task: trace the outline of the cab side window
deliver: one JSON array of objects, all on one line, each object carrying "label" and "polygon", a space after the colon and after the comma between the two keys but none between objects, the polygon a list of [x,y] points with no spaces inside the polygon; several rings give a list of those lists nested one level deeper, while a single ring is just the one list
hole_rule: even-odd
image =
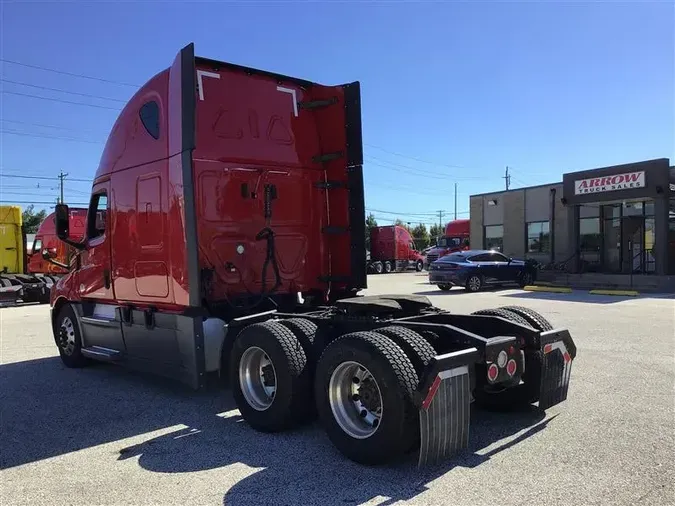
[{"label": "cab side window", "polygon": [[94,239],[102,236],[105,234],[107,222],[107,195],[103,193],[92,195],[92,199],[90,204],[87,229],[87,234],[89,239]]},{"label": "cab side window", "polygon": [[160,138],[160,115],[159,106],[156,101],[151,101],[146,103],[140,108],[139,113],[140,118],[143,125],[148,134],[156,140]]},{"label": "cab side window", "polygon": [[39,252],[42,248],[42,243],[41,239],[36,239],[33,246],[32,251],[35,253]]}]

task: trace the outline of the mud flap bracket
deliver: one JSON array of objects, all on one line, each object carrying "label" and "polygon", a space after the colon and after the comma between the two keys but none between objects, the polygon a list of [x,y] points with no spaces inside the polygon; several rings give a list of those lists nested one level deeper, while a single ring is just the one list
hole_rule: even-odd
[{"label": "mud flap bracket", "polygon": [[472,348],[435,357],[427,368],[419,393],[420,436],[421,438],[418,467],[437,463],[454,454],[468,447],[473,367],[479,355],[477,348]]}]

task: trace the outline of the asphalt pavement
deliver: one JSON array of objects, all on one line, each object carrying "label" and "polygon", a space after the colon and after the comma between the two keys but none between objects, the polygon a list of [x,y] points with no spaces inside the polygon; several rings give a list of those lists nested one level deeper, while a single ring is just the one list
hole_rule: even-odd
[{"label": "asphalt pavement", "polygon": [[196,393],[168,381],[102,364],[78,370],[67,369],[60,363],[49,327],[49,308],[43,305],[0,309],[0,504],[145,505],[193,504],[260,505],[491,505],[675,505],[675,424],[674,391],[675,299],[665,296],[619,297],[498,290],[470,294],[458,289],[445,293],[427,284],[425,275],[411,273],[370,276],[368,293],[419,293],[428,295],[435,305],[458,312],[515,304],[538,310],[557,327],[568,327],[577,344],[578,356],[574,363],[568,400],[544,413],[534,409],[518,413],[496,414],[473,409],[469,451],[433,468],[418,470],[414,458],[384,467],[368,468],[350,462],[337,452],[317,425],[277,435],[256,433],[242,421],[227,390],[215,388]]}]

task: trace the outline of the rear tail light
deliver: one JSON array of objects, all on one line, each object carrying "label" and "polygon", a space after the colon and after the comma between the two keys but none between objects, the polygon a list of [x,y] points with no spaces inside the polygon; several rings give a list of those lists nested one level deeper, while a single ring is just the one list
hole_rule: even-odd
[{"label": "rear tail light", "polygon": [[496,364],[492,363],[488,368],[487,375],[488,379],[490,382],[494,382],[497,378],[499,374],[499,370]]},{"label": "rear tail light", "polygon": [[507,374],[511,377],[516,373],[517,367],[516,361],[514,359],[510,359],[506,364],[506,368]]}]

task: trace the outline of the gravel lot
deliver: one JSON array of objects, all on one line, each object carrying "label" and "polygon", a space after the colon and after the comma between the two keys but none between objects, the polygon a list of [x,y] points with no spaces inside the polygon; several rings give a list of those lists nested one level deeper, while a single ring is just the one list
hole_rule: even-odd
[{"label": "gravel lot", "polygon": [[473,411],[470,450],[439,467],[417,471],[414,460],[386,468],[364,468],[345,460],[330,444],[318,426],[279,435],[256,434],[241,420],[228,391],[213,389],[197,394],[162,380],[130,372],[116,366],[100,365],[73,371],[61,366],[49,328],[47,306],[0,309],[0,421],[0,504],[131,504],[322,505],[339,504],[520,505],[533,503],[575,505],[611,504],[658,505],[674,504],[675,448],[674,383],[675,299],[666,297],[625,298],[569,294],[548,294],[506,290],[469,294],[460,290],[444,293],[427,284],[425,276],[411,273],[369,277],[370,293],[424,293],[438,306],[460,312],[511,304],[525,305],[543,313],[554,325],[569,328],[578,346],[568,401],[543,413],[537,410],[507,415]]}]

